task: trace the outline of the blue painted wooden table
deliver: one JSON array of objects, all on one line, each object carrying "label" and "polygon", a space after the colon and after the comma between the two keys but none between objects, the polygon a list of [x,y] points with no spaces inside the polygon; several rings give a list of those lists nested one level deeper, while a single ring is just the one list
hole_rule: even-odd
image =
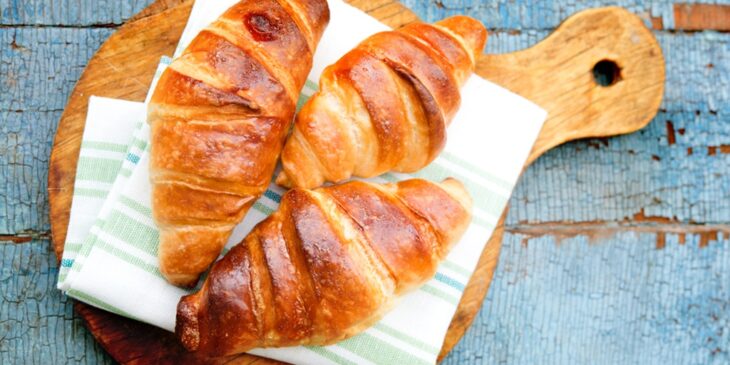
[{"label": "blue painted wooden table", "polygon": [[[404,3],[429,22],[459,12],[479,18],[492,30],[487,52],[510,52],[530,46],[546,36],[568,15],[588,7],[619,4],[640,15],[652,27],[664,50],[667,66],[666,94],[660,112],[647,128],[629,136],[571,142],[546,154],[526,171],[512,199],[499,265],[484,305],[470,330],[443,363],[501,363],[518,364],[555,363],[730,364],[730,1],[701,0],[704,5],[676,4],[670,0],[640,1],[507,0],[489,1],[463,0],[422,1],[408,0]],[[91,55],[120,24],[147,5],[151,0],[0,0],[0,364],[77,362],[112,363],[74,315],[70,302],[54,289],[57,267],[50,245],[46,184],[48,159],[55,128],[70,91]]]}]

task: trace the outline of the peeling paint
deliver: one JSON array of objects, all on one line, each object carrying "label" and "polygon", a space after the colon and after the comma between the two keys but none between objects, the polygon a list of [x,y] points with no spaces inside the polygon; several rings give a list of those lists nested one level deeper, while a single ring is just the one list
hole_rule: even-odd
[{"label": "peeling paint", "polygon": [[[403,0],[428,22],[461,12],[476,17],[491,30],[487,53],[515,52],[538,42],[569,15],[594,6],[620,5],[641,16],[647,25],[655,29],[667,62],[666,94],[659,114],[645,130],[627,136],[573,142],[548,153],[527,170],[513,196],[499,265],[485,305],[471,330],[444,363],[580,363],[603,364],[628,363],[728,363],[729,321],[730,203],[730,113],[730,34],[721,32],[684,32],[686,22],[676,15],[673,0],[563,1],[496,0],[492,1],[454,0],[427,1]],[[150,2],[106,0],[0,0],[0,85],[6,88],[0,103],[0,211],[0,240],[22,244],[0,244],[0,352],[0,363],[111,362],[72,313],[69,302],[53,289],[56,268],[46,240],[28,240],[28,227],[41,235],[48,229],[46,187],[48,155],[56,124],[70,91],[93,52],[114,29]]]},{"label": "peeling paint", "polygon": [[670,120],[667,120],[666,123],[667,135],[667,139],[668,145],[672,145],[676,143],[676,137],[673,124]]}]

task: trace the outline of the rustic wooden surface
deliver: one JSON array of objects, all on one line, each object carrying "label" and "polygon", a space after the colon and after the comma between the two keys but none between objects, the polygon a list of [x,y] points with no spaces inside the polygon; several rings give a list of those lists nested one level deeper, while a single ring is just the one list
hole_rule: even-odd
[{"label": "rustic wooden surface", "polygon": [[[656,113],[663,93],[664,79],[664,63],[661,51],[654,37],[637,16],[621,8],[601,8],[576,13],[562,23],[550,36],[533,47],[520,52],[479,56],[476,72],[536,102],[548,110],[548,117],[528,160],[532,161],[551,147],[577,137],[606,136],[635,131],[647,124]],[[167,0],[155,2],[130,20],[106,41],[90,61],[72,92],[58,126],[50,161],[48,185],[53,246],[59,258],[63,247],[73,189],[73,180],[89,95],[136,100],[143,100],[160,56],[171,53],[186,21],[192,1]],[[78,303],[75,307],[101,345],[118,361],[125,362],[132,358],[137,361],[150,363],[165,360],[189,363],[227,360],[194,357],[182,349],[171,335],[148,326],[130,325],[113,315]],[[497,229],[492,236],[462,297],[443,344],[439,358],[443,358],[462,337],[480,308],[497,265],[503,230]],[[396,0],[381,0],[377,1],[349,0],[350,3],[382,20],[391,27],[398,28],[417,19],[416,15]],[[621,82],[611,87],[604,87],[597,84],[591,71],[598,61],[610,59],[621,67],[620,74]],[[239,362],[256,361],[255,357],[244,355],[235,359]]]},{"label": "rustic wooden surface", "polygon": [[[667,92],[661,112],[646,130],[629,136],[567,144],[537,161],[527,172],[514,195],[499,266],[493,286],[474,327],[445,362],[569,362],[728,363],[728,245],[730,213],[728,155],[730,151],[728,34],[704,31],[687,33],[675,26],[675,5],[666,1],[622,2],[656,28],[667,59]],[[56,266],[47,247],[48,229],[45,176],[50,145],[56,123],[69,92],[94,49],[124,20],[146,5],[141,2],[42,1],[0,1],[0,81],[5,89],[0,104],[0,228],[3,242],[0,272],[0,363],[47,362],[51,360],[106,361],[53,287]],[[469,13],[494,28],[488,52],[511,52],[536,43],[570,13],[601,2],[546,1],[534,4],[528,1],[411,3],[406,3],[428,21],[456,12]]]}]

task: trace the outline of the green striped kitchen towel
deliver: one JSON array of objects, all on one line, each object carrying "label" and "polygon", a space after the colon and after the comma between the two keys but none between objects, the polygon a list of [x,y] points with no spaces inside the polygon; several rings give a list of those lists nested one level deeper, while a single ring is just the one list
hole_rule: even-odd
[{"label": "green striped kitchen towel", "polygon": [[[463,88],[461,107],[449,130],[449,139],[443,153],[434,163],[416,174],[387,174],[372,180],[382,182],[418,177],[438,181],[450,175],[463,181],[475,200],[474,219],[461,241],[456,245],[433,279],[421,288],[403,297],[398,306],[375,325],[359,335],[331,346],[272,349],[255,349],[252,353],[293,363],[322,364],[425,364],[434,363],[462,293],[505,205],[546,115],[544,111],[524,99],[478,77],[472,77]],[[125,185],[104,204],[110,208],[94,222],[87,240],[71,265],[66,291],[70,296],[107,310],[170,330],[174,328],[176,303],[185,291],[170,285],[160,275],[157,263],[157,230],[151,218],[150,189],[148,171],[148,150],[145,146]],[[340,0],[330,0],[331,22],[320,44],[303,100],[314,90],[320,72],[366,36],[388,28]],[[194,35],[236,1],[232,0],[197,0],[178,49],[183,49]],[[275,210],[284,191],[273,184],[235,230],[226,248],[240,241],[253,226]],[[146,143],[148,135],[141,135],[140,140]]]},{"label": "green striped kitchen towel", "polygon": [[89,101],[85,128],[83,134],[74,186],[72,205],[67,233],[59,273],[59,289],[65,289],[64,283],[69,270],[82,246],[82,242],[89,231],[117,177],[129,148],[133,134],[145,121],[145,109],[142,104],[92,96]]}]

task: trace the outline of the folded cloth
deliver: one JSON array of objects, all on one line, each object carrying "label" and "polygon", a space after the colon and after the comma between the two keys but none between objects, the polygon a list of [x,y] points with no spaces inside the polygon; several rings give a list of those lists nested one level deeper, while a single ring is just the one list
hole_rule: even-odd
[{"label": "folded cloth", "polygon": [[86,124],[83,134],[75,179],[71,213],[58,277],[59,289],[66,289],[65,282],[71,267],[85,239],[118,175],[130,147],[134,131],[144,124],[146,118],[144,106],[136,103],[92,96],[89,101]]},{"label": "folded cloth", "polygon": [[[463,182],[475,200],[473,221],[462,239],[439,268],[436,276],[421,288],[403,297],[400,303],[378,323],[360,335],[331,346],[252,350],[254,354],[294,363],[329,364],[394,363],[423,364],[435,362],[449,325],[464,289],[498,220],[546,115],[544,111],[528,101],[474,75],[462,90],[462,105],[450,127],[445,151],[428,167],[414,174],[389,173],[371,180],[378,182],[396,181],[416,177],[437,181],[449,176],[456,177]],[[118,193],[108,195],[108,211],[94,223],[87,240],[71,265],[72,274],[63,285],[69,295],[93,305],[173,331],[174,327],[176,304],[185,291],[168,284],[160,274],[157,262],[157,231],[151,217],[148,149],[138,151],[140,159]],[[339,0],[330,0],[331,22],[315,55],[314,66],[302,98],[312,94],[322,70],[369,35],[387,28],[369,16]],[[197,0],[176,53],[183,49],[196,34],[236,1],[232,0]],[[253,226],[275,210],[284,191],[273,183],[234,231],[224,252],[243,238]],[[148,129],[142,128],[140,137],[143,142],[148,141]],[[101,118],[89,118],[88,123],[98,122]],[[70,225],[83,224],[72,219]]]}]

